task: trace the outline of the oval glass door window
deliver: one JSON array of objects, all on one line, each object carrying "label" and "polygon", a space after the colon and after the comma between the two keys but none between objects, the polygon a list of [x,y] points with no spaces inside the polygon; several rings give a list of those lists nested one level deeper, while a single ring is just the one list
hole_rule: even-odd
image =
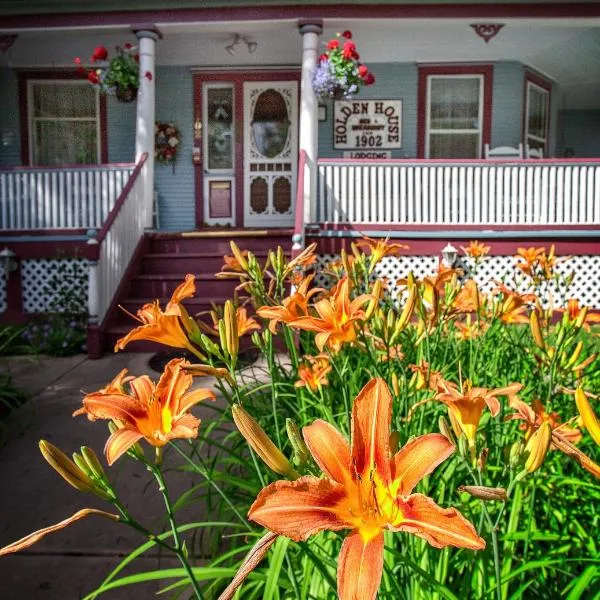
[{"label": "oval glass door window", "polygon": [[286,103],[282,95],[277,90],[269,89],[261,93],[257,98],[252,117],[252,126],[253,142],[256,149],[263,157],[273,158],[282,153],[285,148],[290,132],[290,122]]}]

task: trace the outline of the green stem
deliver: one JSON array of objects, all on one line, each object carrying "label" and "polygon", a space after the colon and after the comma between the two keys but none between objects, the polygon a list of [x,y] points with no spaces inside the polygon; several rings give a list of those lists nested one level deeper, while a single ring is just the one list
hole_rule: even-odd
[{"label": "green stem", "polygon": [[148,465],[149,470],[153,473],[157,481],[159,490],[163,497],[169,522],[171,527],[174,543],[174,552],[178,557],[187,574],[197,599],[204,600],[203,595],[196,580],[191,567],[186,557],[182,546],[174,516],[173,509],[163,475],[159,467]]}]

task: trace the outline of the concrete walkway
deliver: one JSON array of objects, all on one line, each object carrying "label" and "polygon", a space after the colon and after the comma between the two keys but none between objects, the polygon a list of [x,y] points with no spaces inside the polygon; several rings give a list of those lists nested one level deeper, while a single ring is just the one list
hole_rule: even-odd
[{"label": "concrete walkway", "polygon": [[[86,417],[72,418],[71,413],[81,406],[82,391],[94,391],[104,386],[124,367],[134,375],[149,374],[154,380],[159,377],[148,365],[149,354],[133,354],[121,353],[90,362],[85,356],[62,358],[0,358],[0,370],[10,369],[16,385],[27,391],[32,398],[5,424],[9,437],[0,451],[0,546],[10,543],[35,530],[62,520],[84,507],[95,507],[111,512],[112,506],[91,495],[79,492],[62,480],[45,462],[38,449],[38,439],[47,439],[69,454],[83,445],[92,446],[105,465],[102,449],[109,434],[105,421],[90,422]],[[95,589],[120,559],[145,541],[141,535],[121,524],[95,517],[90,517],[46,538],[25,552],[0,559],[0,600],[68,600],[82,598]],[[107,471],[123,502],[131,507],[136,518],[150,529],[161,531],[163,514],[162,500],[150,475],[136,462],[124,458]],[[108,592],[100,596],[109,600],[151,598],[166,582],[158,582]],[[136,561],[134,571],[148,571],[167,566],[179,566],[178,562],[155,551]],[[174,498],[195,483],[190,476],[175,472],[168,475]],[[201,520],[196,503],[194,513],[187,519],[182,515],[181,522]],[[200,417],[211,415],[213,411],[200,407],[193,412]],[[201,386],[212,387],[210,381],[202,380]]]}]

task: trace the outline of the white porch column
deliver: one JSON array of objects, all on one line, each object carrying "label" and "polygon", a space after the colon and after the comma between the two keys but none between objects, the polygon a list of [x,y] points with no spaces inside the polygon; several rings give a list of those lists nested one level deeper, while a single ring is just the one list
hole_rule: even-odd
[{"label": "white porch column", "polygon": [[160,32],[152,26],[145,27],[133,30],[139,42],[139,86],[137,98],[135,159],[137,163],[144,152],[148,152],[148,158],[140,174],[142,181],[144,203],[146,208],[145,223],[145,228],[153,228],[154,163],[154,138],[155,116],[155,65],[156,43],[162,36]]},{"label": "white porch column", "polygon": [[306,151],[307,161],[307,168],[304,174],[304,223],[310,222],[311,215],[315,215],[317,178],[316,163],[318,147],[318,103],[312,87],[311,77],[319,55],[319,37],[322,32],[322,22],[311,22],[309,23],[300,23],[299,30],[302,37],[302,59],[299,134],[299,151]]}]

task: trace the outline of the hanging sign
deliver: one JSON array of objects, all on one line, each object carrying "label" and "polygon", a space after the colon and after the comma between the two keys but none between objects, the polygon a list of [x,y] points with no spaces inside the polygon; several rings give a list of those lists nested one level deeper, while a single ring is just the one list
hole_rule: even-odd
[{"label": "hanging sign", "polygon": [[389,159],[393,156],[390,150],[354,150],[352,151],[343,151],[343,158],[356,159]]},{"label": "hanging sign", "polygon": [[397,148],[402,147],[401,132],[402,100],[356,100],[354,101],[334,101],[334,119],[333,124],[334,148],[344,150],[379,150]]}]

